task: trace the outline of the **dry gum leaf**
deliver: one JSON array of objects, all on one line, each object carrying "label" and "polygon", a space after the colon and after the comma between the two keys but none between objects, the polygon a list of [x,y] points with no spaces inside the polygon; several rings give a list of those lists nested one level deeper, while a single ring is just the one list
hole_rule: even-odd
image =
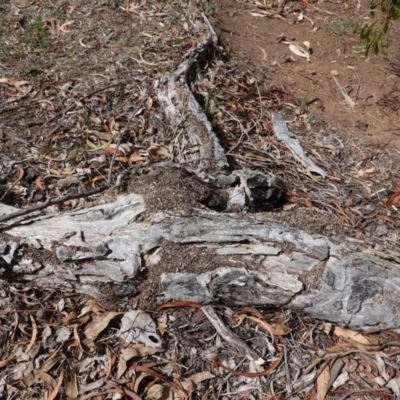
[{"label": "dry gum leaf", "polygon": [[89,342],[92,341],[97,338],[98,335],[108,326],[112,319],[123,314],[124,313],[118,312],[109,312],[107,313],[95,316],[92,323],[85,329],[84,333],[86,338]]},{"label": "dry gum leaf", "polygon": [[366,336],[359,332],[349,329],[342,328],[338,326],[334,328],[334,334],[340,338],[344,340],[351,340],[352,342],[364,345],[377,345],[381,344],[379,340],[377,338],[369,336],[369,337]]},{"label": "dry gum leaf", "polygon": [[329,388],[330,374],[329,366],[326,366],[317,379],[317,400],[324,400],[328,391]]},{"label": "dry gum leaf", "polygon": [[138,343],[126,348],[121,350],[121,351],[118,363],[117,379],[119,379],[125,372],[127,368],[127,362],[134,358],[138,358],[141,359],[149,355],[153,355],[157,353],[164,352],[165,350],[161,348],[157,348],[149,346],[144,346],[146,345]]},{"label": "dry gum leaf", "polygon": [[310,54],[308,50],[309,50],[310,43],[307,41],[304,42],[304,44],[307,49],[307,50],[304,49],[297,45],[293,44],[289,44],[289,50],[291,51],[298,56],[302,57],[307,59],[308,62],[310,62]]},{"label": "dry gum leaf", "polygon": [[19,81],[14,79],[8,78],[0,78],[0,83],[4,83],[15,87],[19,88],[20,86],[29,85],[29,82],[27,81]]}]

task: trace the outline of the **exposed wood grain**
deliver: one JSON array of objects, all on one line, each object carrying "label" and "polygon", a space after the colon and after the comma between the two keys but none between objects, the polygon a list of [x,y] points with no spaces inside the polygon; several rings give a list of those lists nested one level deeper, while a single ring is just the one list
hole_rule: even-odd
[{"label": "exposed wood grain", "polygon": [[[235,215],[204,212],[194,218],[173,217],[162,213],[153,215],[149,223],[140,222],[140,217],[146,208],[142,196],[131,194],[111,203],[65,214],[31,215],[7,232],[17,240],[2,241],[0,248],[1,278],[21,281],[35,281],[36,285],[46,287],[68,287],[80,292],[102,294],[95,288],[98,283],[113,283],[125,287],[131,285],[131,280],[145,268],[145,256],[167,242],[184,245],[195,244],[215,255],[215,269],[202,273],[200,264],[198,273],[160,273],[160,280],[164,291],[158,301],[181,300],[208,303],[223,303],[232,306],[286,306],[301,310],[313,317],[357,328],[371,329],[399,327],[400,273],[397,262],[383,259],[373,254],[373,249],[358,241],[347,238],[330,238],[309,234],[280,225],[260,216],[248,216],[239,218]],[[27,246],[40,252],[47,250],[57,255],[58,261],[43,262],[26,256],[17,264],[14,260],[18,250]],[[236,259],[253,257],[252,268],[238,268],[237,263],[229,261],[233,254]],[[157,265],[163,266],[162,254]],[[156,286],[160,282],[148,282]]]}]

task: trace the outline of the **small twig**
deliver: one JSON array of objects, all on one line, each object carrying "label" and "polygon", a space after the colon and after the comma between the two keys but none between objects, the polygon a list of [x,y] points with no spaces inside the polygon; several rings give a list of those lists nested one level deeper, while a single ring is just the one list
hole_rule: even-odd
[{"label": "small twig", "polygon": [[201,14],[204,21],[207,24],[210,31],[211,35],[214,39],[216,42],[218,37],[216,32],[211,23],[203,11]]},{"label": "small twig", "polygon": [[221,107],[222,110],[226,113],[233,119],[238,123],[241,129],[241,135],[235,145],[228,150],[229,151],[225,153],[225,156],[230,155],[232,152],[234,150],[241,144],[244,137],[245,136],[247,136],[249,138],[248,134],[249,130],[246,131],[243,126],[241,122],[236,116],[236,115],[225,109]]},{"label": "small twig", "polygon": [[256,81],[256,85],[259,98],[260,106],[260,113],[258,118],[256,122],[252,122],[254,123],[246,130],[244,128],[241,122],[236,116],[236,115],[227,110],[223,109],[226,113],[232,117],[239,125],[241,129],[242,132],[240,137],[236,144],[227,152],[226,152],[225,156],[229,155],[242,143],[243,137],[246,135],[249,139],[249,133],[252,129],[256,127],[261,120],[263,116],[263,108],[261,95]]},{"label": "small twig", "polygon": [[[221,388],[222,386],[222,385],[226,384],[226,383],[232,376],[232,374],[228,373],[224,379],[222,381],[220,385]],[[243,363],[247,360],[247,358],[243,358],[236,366],[235,364],[235,370],[239,370],[239,369]]]},{"label": "small twig", "polygon": [[347,94],[340,85],[338,81],[334,75],[332,73],[331,75],[332,79],[333,79],[341,93],[345,100],[348,105],[353,109],[355,108],[355,103]]},{"label": "small twig", "polygon": [[52,201],[49,196],[46,201],[42,203],[32,207],[25,209],[19,210],[15,212],[0,217],[0,223],[3,223],[9,220],[30,214],[34,212],[42,210],[50,206],[62,203],[68,200],[86,197],[96,194],[100,193],[109,188],[109,185],[102,186],[104,187],[81,193],[74,194],[68,195]]},{"label": "small twig", "polygon": [[22,167],[18,166],[17,167],[19,174],[17,178],[11,185],[4,193],[0,198],[0,201],[4,199],[9,192],[21,181],[24,176],[24,171]]},{"label": "small twig", "polygon": [[361,81],[359,75],[356,73],[358,80],[357,86],[354,99],[354,103],[357,104],[358,97],[361,85]]},{"label": "small twig", "polygon": [[221,156],[219,159],[215,158],[206,157],[204,158],[196,158],[194,159],[181,162],[180,162],[176,165],[182,165],[199,162],[202,161],[212,161],[216,163],[225,158],[225,156]]},{"label": "small twig", "polygon": [[292,395],[292,385],[291,380],[288,363],[287,350],[286,346],[284,346],[284,356],[286,380],[286,387],[288,394]]},{"label": "small twig", "polygon": [[136,116],[139,111],[145,100],[146,99],[142,99],[142,100],[138,106],[130,116],[122,132],[120,132],[118,140],[112,156],[108,173],[108,177],[107,179],[108,185],[111,185],[112,170],[118,150],[119,146],[120,146],[123,139],[133,117]]},{"label": "small twig", "polygon": [[370,388],[366,389],[361,389],[349,390],[346,394],[342,396],[339,400],[344,400],[348,398],[353,395],[363,394],[366,393],[369,395],[380,395],[376,393],[380,393],[385,392],[390,395],[393,393],[387,388]]},{"label": "small twig", "polygon": [[[64,114],[70,111],[75,107],[76,107],[76,102],[73,103],[73,104],[66,109],[58,113],[47,121],[42,121],[33,123],[28,126],[45,125],[53,121],[63,114]],[[78,100],[78,101],[82,101],[91,96],[101,91],[109,89],[113,87],[121,85],[125,83],[126,82],[121,82],[114,84],[98,89],[95,90],[84,96],[79,99]]]},{"label": "small twig", "polygon": [[202,310],[204,314],[208,319],[222,338],[241,354],[244,354],[248,360],[252,361],[258,365],[263,365],[265,362],[265,360],[257,354],[257,352],[252,348],[235,333],[230,329],[226,326],[215,310],[211,305],[202,306]]},{"label": "small twig", "polygon": [[[19,137],[6,132],[5,130],[3,133],[11,138],[11,140],[14,140],[24,144],[28,146],[32,146],[32,144],[26,140]],[[5,111],[8,111],[6,110],[2,109]],[[3,139],[1,140],[5,140],[7,139]]]},{"label": "small twig", "polygon": [[284,11],[284,5],[285,7],[286,0],[279,0],[278,5],[277,12],[278,14],[282,13],[283,9]]}]

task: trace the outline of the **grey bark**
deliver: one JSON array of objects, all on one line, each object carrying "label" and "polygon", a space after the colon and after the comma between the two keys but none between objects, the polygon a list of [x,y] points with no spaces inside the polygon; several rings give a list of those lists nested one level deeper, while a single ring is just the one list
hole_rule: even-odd
[{"label": "grey bark", "polygon": [[[150,221],[141,222],[139,218],[146,208],[143,197],[132,193],[112,203],[64,214],[33,214],[6,231],[14,239],[0,240],[0,277],[6,280],[26,282],[34,281],[37,286],[45,288],[67,288],[97,296],[104,294],[98,287],[99,283],[112,283],[120,288],[120,295],[135,290],[134,279],[147,267],[146,260],[152,258],[152,268],[158,268],[163,291],[157,301],[182,300],[209,303],[223,303],[231,306],[290,307],[305,312],[312,317],[362,329],[393,328],[400,326],[399,306],[400,302],[400,271],[398,267],[400,253],[379,254],[365,244],[349,238],[330,238],[309,234],[280,225],[258,215],[241,216],[202,211],[192,218],[175,217],[160,213],[153,215]],[[187,244],[185,251],[201,247],[213,257],[215,268],[211,271],[203,272],[204,265],[198,265],[198,272],[164,273],[163,268],[162,243]],[[57,255],[57,259],[41,261],[40,253],[48,251]],[[21,250],[26,247],[34,249],[33,256]],[[161,251],[158,257],[149,257],[157,250]],[[236,267],[241,259],[247,267]],[[160,282],[148,282],[155,285]],[[0,214],[4,213],[3,205]]]}]

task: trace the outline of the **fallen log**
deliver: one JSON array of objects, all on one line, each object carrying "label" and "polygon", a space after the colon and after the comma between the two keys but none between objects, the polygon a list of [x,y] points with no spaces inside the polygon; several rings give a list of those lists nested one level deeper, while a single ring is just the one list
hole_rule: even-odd
[{"label": "fallen log", "polygon": [[[114,295],[127,295],[136,292],[139,279],[145,270],[152,269],[151,277],[158,277],[159,281],[148,281],[147,285],[162,286],[158,301],[181,300],[208,303],[222,303],[230,306],[289,307],[305,312],[312,317],[355,328],[370,330],[400,327],[398,308],[400,301],[400,271],[398,267],[400,252],[386,255],[387,260],[374,253],[372,248],[355,239],[315,236],[277,224],[259,215],[240,216],[209,211],[198,211],[188,218],[159,213],[145,220],[141,218],[146,209],[143,196],[130,194],[110,203],[63,214],[34,214],[20,221],[2,237],[0,248],[0,279],[17,282],[33,282],[37,287],[58,289],[62,288],[98,296],[105,295],[101,284],[111,284],[115,289]],[[169,244],[180,245],[189,256],[200,249],[212,262],[211,269],[199,263],[197,271],[166,272],[163,252]]]}]

